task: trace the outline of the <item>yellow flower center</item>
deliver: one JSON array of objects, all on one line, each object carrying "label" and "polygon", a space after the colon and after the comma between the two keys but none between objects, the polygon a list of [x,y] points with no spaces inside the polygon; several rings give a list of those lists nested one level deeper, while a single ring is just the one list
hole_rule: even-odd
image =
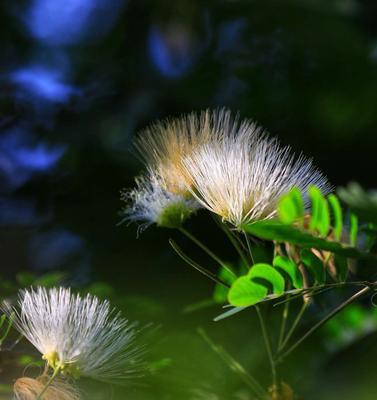
[{"label": "yellow flower center", "polygon": [[80,370],[76,363],[72,362],[68,363],[67,362],[65,363],[59,359],[58,353],[55,351],[44,354],[42,357],[54,371],[59,370],[62,374],[71,376],[75,379],[78,379],[80,376]]}]

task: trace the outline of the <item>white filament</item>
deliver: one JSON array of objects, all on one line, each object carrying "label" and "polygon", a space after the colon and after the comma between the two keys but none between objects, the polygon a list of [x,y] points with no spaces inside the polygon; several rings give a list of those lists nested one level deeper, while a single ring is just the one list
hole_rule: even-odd
[{"label": "white filament", "polygon": [[[222,130],[223,136],[200,146],[182,161],[188,178],[192,181],[191,192],[202,205],[237,227],[249,222],[275,217],[277,210],[278,199],[293,187],[297,187],[305,194],[309,185],[316,185],[324,194],[331,190],[326,178],[312,165],[312,161],[301,156],[297,158],[293,155],[289,147],[283,147],[274,139],[269,138],[255,123],[245,120],[239,124],[237,117],[230,131],[226,125]],[[308,206],[307,197],[304,204]],[[238,129],[233,128],[238,124]]]},{"label": "white filament", "polygon": [[62,288],[47,289],[40,287],[36,289],[24,290],[20,292],[19,301],[19,309],[8,305],[2,306],[7,314],[15,313],[14,325],[39,351],[43,355],[56,353],[60,363],[67,365],[76,365],[81,375],[104,381],[117,382],[140,373],[142,365],[141,359],[142,348],[135,343],[136,334],[135,325],[122,318],[111,309],[108,301],[101,301],[96,297],[89,294],[84,297],[71,293],[70,289]]}]

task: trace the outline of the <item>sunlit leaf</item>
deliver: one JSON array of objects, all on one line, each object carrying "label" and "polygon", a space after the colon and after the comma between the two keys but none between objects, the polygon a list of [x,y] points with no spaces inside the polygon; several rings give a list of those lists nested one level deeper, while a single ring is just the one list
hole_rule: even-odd
[{"label": "sunlit leaf", "polygon": [[239,307],[243,307],[252,305],[257,303],[267,295],[268,290],[264,285],[254,282],[247,276],[244,276],[237,279],[233,284],[229,291],[228,295],[228,299],[229,303],[235,306]]},{"label": "sunlit leaf", "polygon": [[326,237],[329,231],[330,227],[330,220],[329,209],[327,201],[324,197],[319,189],[315,186],[311,186],[308,191],[312,206],[310,223],[309,225],[311,230],[313,231],[317,230],[322,236]]},{"label": "sunlit leaf", "polygon": [[304,216],[304,205],[301,193],[298,188],[293,188],[290,192],[283,196],[280,200],[278,206],[278,213],[280,221],[287,224],[290,224]]},{"label": "sunlit leaf", "polygon": [[333,227],[334,237],[336,241],[340,240],[343,228],[343,215],[339,200],[338,199],[334,194],[330,194],[328,197],[328,201],[331,207],[333,218]]},{"label": "sunlit leaf", "polygon": [[253,280],[258,279],[256,278],[262,279],[268,281],[272,285],[272,289],[273,293],[279,295],[283,293],[285,285],[284,279],[279,272],[268,264],[264,264],[260,263],[261,264],[256,264],[249,270],[248,277]]},{"label": "sunlit leaf", "polygon": [[284,279],[279,272],[278,273],[271,265],[259,263],[261,264],[256,264],[249,270],[248,274],[237,279],[232,285],[229,291],[228,296],[229,304],[240,307],[249,306],[257,303],[267,295],[268,291],[267,287],[259,282],[259,280],[267,281],[272,287],[272,292],[277,295],[281,295],[284,291],[285,284]]},{"label": "sunlit leaf", "polygon": [[358,219],[356,215],[352,213],[351,212],[350,219],[350,244],[353,246],[355,246],[357,242],[358,226]]}]

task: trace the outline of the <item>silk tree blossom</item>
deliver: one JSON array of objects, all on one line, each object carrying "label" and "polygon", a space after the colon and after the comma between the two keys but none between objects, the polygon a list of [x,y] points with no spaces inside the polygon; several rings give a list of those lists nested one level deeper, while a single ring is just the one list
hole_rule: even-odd
[{"label": "silk tree blossom", "polygon": [[189,218],[201,205],[195,200],[182,195],[169,192],[165,189],[165,185],[162,177],[151,171],[147,174],[136,179],[136,187],[130,191],[124,191],[121,197],[127,204],[123,212],[125,220],[139,222],[141,223],[139,229],[141,231],[154,223],[161,227],[172,228],[179,228],[187,218]]},{"label": "silk tree blossom", "polygon": [[71,293],[70,289],[62,288],[46,289],[39,286],[37,289],[21,290],[19,296],[19,308],[4,303],[2,309],[9,315],[14,312],[14,326],[21,333],[37,348],[47,363],[54,371],[76,378],[83,376],[107,382],[121,383],[126,379],[141,374],[143,370],[143,347],[136,345],[136,339],[138,335],[135,324],[131,324],[112,309],[107,301],[101,301],[96,297],[89,294],[84,297]]},{"label": "silk tree blossom", "polygon": [[165,190],[170,193],[186,197],[192,197],[191,193],[189,189],[191,185],[190,177],[187,175],[182,163],[183,158],[191,154],[200,146],[222,136],[224,129],[229,133],[235,128],[229,111],[222,109],[213,111],[203,111],[199,114],[195,113],[184,115],[180,118],[168,119],[153,124],[139,135],[136,141],[136,145],[148,168],[161,177],[160,183]]},{"label": "silk tree blossom", "polygon": [[[246,120],[239,122],[237,116],[232,124],[227,123],[234,128],[229,132],[226,125],[222,130],[224,135],[200,146],[183,160],[183,165],[188,178],[192,183],[189,189],[197,200],[205,207],[239,229],[244,224],[259,220],[274,218],[277,213],[277,205],[280,197],[294,187],[298,187],[305,195],[310,185],[315,185],[324,193],[328,193],[332,188],[322,173],[313,166],[312,161],[302,156],[296,157],[289,147],[282,147],[276,139],[269,138],[267,134],[253,122]],[[309,207],[309,201],[306,197],[304,206]],[[235,124],[238,128],[234,129]]]}]

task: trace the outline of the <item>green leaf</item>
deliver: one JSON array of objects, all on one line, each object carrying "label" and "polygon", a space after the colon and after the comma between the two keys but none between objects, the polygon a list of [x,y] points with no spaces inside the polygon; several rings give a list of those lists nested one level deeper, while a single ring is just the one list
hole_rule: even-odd
[{"label": "green leaf", "polygon": [[316,186],[311,186],[308,191],[312,206],[310,225],[310,230],[314,231],[317,230],[322,236],[326,237],[329,231],[330,227],[330,220],[329,209],[327,201],[323,196],[320,190]]},{"label": "green leaf", "polygon": [[239,307],[244,307],[256,304],[267,295],[267,289],[265,286],[258,283],[252,282],[248,276],[244,276],[237,279],[233,284],[229,291],[228,296],[228,300],[230,304]]},{"label": "green leaf", "polygon": [[280,242],[287,242],[305,248],[315,248],[332,252],[351,258],[361,258],[377,260],[377,256],[370,253],[362,252],[355,248],[314,236],[293,226],[282,224],[281,222],[274,220],[265,220],[248,224],[243,227],[243,230],[261,239]]},{"label": "green leaf", "polygon": [[298,188],[293,188],[290,192],[280,198],[278,206],[278,213],[280,221],[286,224],[290,224],[304,216],[304,205],[301,193]]},{"label": "green leaf", "polygon": [[305,214],[305,207],[302,194],[300,190],[296,187],[292,189],[291,188],[290,195],[295,205],[297,215],[299,218],[304,216]]},{"label": "green leaf", "polygon": [[260,263],[256,264],[249,270],[248,277],[253,280],[257,278],[265,280],[271,283],[273,292],[274,294],[281,295],[284,291],[285,283],[284,279],[278,271],[268,264]]},{"label": "green leaf", "polygon": [[295,262],[288,258],[289,257],[281,256],[276,256],[273,261],[273,265],[275,268],[280,269],[286,273],[290,278],[294,287],[298,289],[302,288],[303,286],[303,281],[302,276]]},{"label": "green leaf", "polygon": [[[229,289],[223,285],[217,284],[216,283],[214,291],[213,296],[214,301],[218,303],[224,303],[227,299],[228,291]],[[226,283],[230,286],[235,280],[234,274],[229,271],[232,269],[222,267],[219,272],[218,277],[221,281]]]},{"label": "green leaf", "polygon": [[239,278],[232,284],[228,294],[228,300],[231,305],[239,307],[243,307],[253,305],[259,302],[267,295],[268,291],[266,286],[254,280],[261,279],[269,282],[272,286],[272,290],[274,294],[279,295],[283,294],[285,285],[284,279],[278,271],[268,264],[259,263],[254,265],[249,271],[247,275]]},{"label": "green leaf", "polygon": [[367,222],[369,222],[377,224],[377,190],[365,191],[358,183],[350,183],[347,188],[341,188],[338,190],[338,194],[342,201],[344,201],[356,214]]},{"label": "green leaf", "polygon": [[356,215],[352,213],[351,212],[350,219],[350,244],[355,247],[357,242],[358,224],[358,219]]},{"label": "green leaf", "polygon": [[328,197],[328,201],[331,207],[333,218],[333,225],[334,236],[336,241],[340,241],[341,236],[343,228],[343,213],[338,199],[334,194],[330,194]]},{"label": "green leaf", "polygon": [[317,257],[308,249],[302,249],[300,255],[301,260],[303,263],[309,270],[314,277],[317,284],[322,284],[325,282],[326,278],[326,272],[322,261]]}]

